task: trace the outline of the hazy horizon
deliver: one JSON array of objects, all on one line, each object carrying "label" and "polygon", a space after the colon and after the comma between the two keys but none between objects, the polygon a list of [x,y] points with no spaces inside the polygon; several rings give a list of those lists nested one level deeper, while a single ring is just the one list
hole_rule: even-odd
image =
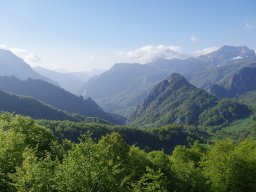
[{"label": "hazy horizon", "polygon": [[48,0],[39,2],[30,0],[24,1],[4,1],[0,5],[0,24],[1,28],[0,35],[0,48],[9,49],[32,66],[39,66],[53,70],[60,69],[64,71],[89,71],[93,69],[108,70],[114,63],[127,62],[134,62],[145,63],[160,58],[170,59],[175,58],[183,58],[206,53],[224,45],[247,46],[251,49],[256,50],[256,41],[255,37],[256,24],[255,1],[251,0],[228,1],[199,1],[195,3],[191,1],[163,0],[155,2],[141,1],[127,1],[122,3],[112,0],[104,2],[98,1],[84,1],[78,0],[72,1]]}]

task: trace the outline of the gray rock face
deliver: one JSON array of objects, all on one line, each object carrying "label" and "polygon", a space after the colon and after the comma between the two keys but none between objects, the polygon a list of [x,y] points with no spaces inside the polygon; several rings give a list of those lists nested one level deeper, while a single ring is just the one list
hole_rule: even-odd
[{"label": "gray rock face", "polygon": [[223,82],[221,84],[212,86],[210,89],[210,93],[211,93],[219,97],[235,97],[250,91],[255,91],[256,89],[256,63],[251,64],[251,65],[244,67],[229,77]]},{"label": "gray rock face", "polygon": [[247,47],[245,46],[237,46],[239,47],[225,45],[216,51],[213,52],[199,57],[199,60],[207,62],[211,64],[219,67],[227,65],[234,62],[234,61],[245,60],[252,60],[256,58],[255,52]]}]

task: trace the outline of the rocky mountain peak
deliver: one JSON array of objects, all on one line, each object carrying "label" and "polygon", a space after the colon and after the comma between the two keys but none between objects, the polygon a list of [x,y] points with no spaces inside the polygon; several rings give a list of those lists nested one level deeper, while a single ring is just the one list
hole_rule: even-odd
[{"label": "rocky mountain peak", "polygon": [[219,67],[222,66],[226,65],[235,60],[255,60],[256,58],[255,51],[252,50],[245,46],[233,46],[225,45],[223,46],[217,50],[208,54],[198,57],[198,59],[202,60],[206,62],[211,63]]}]

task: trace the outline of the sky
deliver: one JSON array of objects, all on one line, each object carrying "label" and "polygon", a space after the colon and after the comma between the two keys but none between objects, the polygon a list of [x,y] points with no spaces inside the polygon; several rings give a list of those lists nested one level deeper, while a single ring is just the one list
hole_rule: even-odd
[{"label": "sky", "polygon": [[185,58],[189,56],[195,56],[215,50],[219,47],[224,45],[247,46],[252,49],[256,50],[256,0],[250,0],[0,0],[0,48],[8,49],[21,57],[32,66],[42,66],[46,68],[70,71],[88,71],[94,69],[108,69],[116,62],[133,62],[146,63],[159,58]]}]

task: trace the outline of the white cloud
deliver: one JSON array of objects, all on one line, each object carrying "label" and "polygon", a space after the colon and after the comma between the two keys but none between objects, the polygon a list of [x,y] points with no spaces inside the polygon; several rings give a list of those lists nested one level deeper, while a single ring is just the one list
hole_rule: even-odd
[{"label": "white cloud", "polygon": [[16,55],[21,58],[26,62],[30,64],[40,61],[40,58],[36,55],[35,54],[24,49],[17,48],[11,47],[9,47],[3,44],[0,44],[0,48],[3,49],[4,49],[8,50],[12,52]]},{"label": "white cloud", "polygon": [[199,41],[199,38],[195,36],[191,36],[189,40],[190,40],[190,42],[194,43]]},{"label": "white cloud", "polygon": [[165,45],[147,45],[140,48],[134,50],[130,50],[126,52],[119,52],[119,57],[121,57],[121,59],[126,61],[131,62],[145,63],[153,61],[161,58],[165,59],[182,58],[183,56],[181,53],[181,49],[179,46]]},{"label": "white cloud", "polygon": [[199,50],[194,51],[193,56],[197,57],[198,56],[207,54],[215,51],[219,49],[221,47],[209,47],[207,48],[206,48]]},{"label": "white cloud", "polygon": [[2,44],[0,44],[0,49],[7,49],[6,45]]},{"label": "white cloud", "polygon": [[36,55],[35,54],[28,51],[24,49],[14,48],[10,48],[9,50],[13,52],[16,55],[22,58],[23,60],[24,58],[24,61],[28,63],[32,63],[40,61],[40,58]]}]

